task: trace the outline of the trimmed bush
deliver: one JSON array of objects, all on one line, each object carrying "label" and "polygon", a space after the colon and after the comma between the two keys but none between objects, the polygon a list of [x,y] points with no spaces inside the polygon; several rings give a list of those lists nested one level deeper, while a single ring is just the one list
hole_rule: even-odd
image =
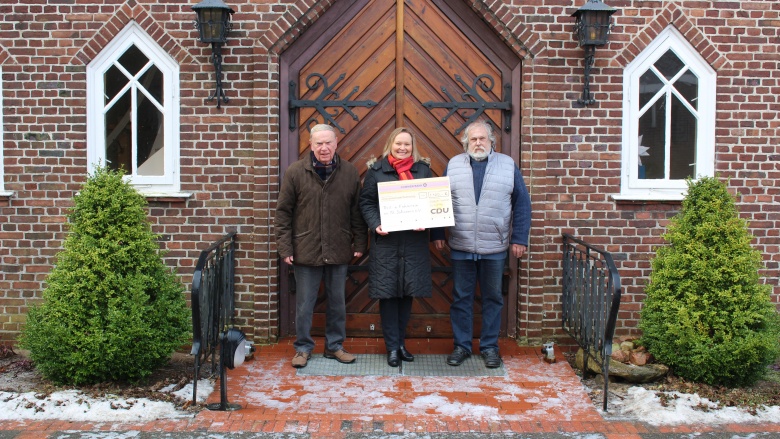
[{"label": "trimmed bush", "polygon": [[156,236],[152,231],[145,212],[146,200],[128,183],[123,180],[122,174],[101,167],[92,174],[74,200],[74,207],[69,214],[69,232],[43,293],[43,302],[29,310],[25,327],[20,338],[20,345],[30,351],[30,357],[43,375],[56,383],[78,385],[110,381],[137,381],[167,362],[174,351],[188,341],[189,311],[183,294],[184,288],[170,269],[164,264]]},{"label": "trimmed bush", "polygon": [[664,236],[670,245],[659,248],[652,264],[652,270],[639,325],[643,333],[641,342],[659,361],[672,367],[675,374],[689,380],[715,385],[739,386],[750,385],[761,378],[780,353],[780,319],[770,299],[771,286],[760,282],[759,271],[763,265],[760,253],[749,246],[753,237],[748,231],[746,222],[740,218],[733,198],[725,185],[716,178],[709,177],[688,183],[688,194],[682,204],[682,211],[672,219]]}]

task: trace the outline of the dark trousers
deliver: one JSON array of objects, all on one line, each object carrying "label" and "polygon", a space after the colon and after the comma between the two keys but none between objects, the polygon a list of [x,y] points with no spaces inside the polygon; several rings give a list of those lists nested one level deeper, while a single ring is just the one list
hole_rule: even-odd
[{"label": "dark trousers", "polygon": [[311,336],[312,320],[320,286],[323,282],[327,301],[325,337],[325,348],[334,352],[341,349],[346,336],[346,320],[345,287],[348,264],[315,266],[295,265],[294,272],[296,283],[296,314],[295,319],[296,333],[295,350],[299,352],[310,352],[314,349],[315,343]]},{"label": "dark trousers", "polygon": [[413,297],[405,297],[401,298],[380,299],[379,304],[382,330],[387,352],[398,350],[404,344],[406,328],[410,319],[413,301]]}]

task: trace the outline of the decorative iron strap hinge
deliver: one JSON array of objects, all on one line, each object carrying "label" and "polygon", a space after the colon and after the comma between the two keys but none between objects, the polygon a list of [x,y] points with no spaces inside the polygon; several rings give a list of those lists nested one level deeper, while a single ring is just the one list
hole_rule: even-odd
[{"label": "decorative iron strap hinge", "polygon": [[475,121],[488,109],[499,109],[503,111],[504,127],[505,131],[509,132],[511,127],[511,85],[508,83],[503,86],[503,102],[486,101],[480,93],[477,87],[486,93],[492,92],[495,82],[491,75],[485,74],[480,75],[475,78],[473,83],[470,87],[460,76],[456,74],[455,78],[463,87],[467,91],[461,94],[463,101],[457,101],[448,91],[445,87],[441,87],[442,92],[449,98],[450,102],[436,102],[430,101],[423,103],[424,107],[429,109],[436,108],[446,108],[450,111],[440,120],[443,125],[451,116],[460,110],[472,110],[470,117],[465,111],[460,114],[467,119],[455,132],[456,136],[471,123]]},{"label": "decorative iron strap hinge", "polygon": [[[339,83],[345,78],[345,73],[342,73],[332,85],[329,85],[327,80],[322,74],[316,73],[312,73],[306,77],[306,85],[310,90],[315,91],[322,85],[322,91],[314,100],[290,99],[289,104],[289,127],[290,131],[294,131],[298,127],[297,118],[297,109],[307,107],[315,108],[323,117],[324,123],[328,123],[339,130],[344,135],[345,129],[338,124],[335,119],[340,113],[337,109],[332,113],[327,110],[328,107],[339,107],[345,112],[349,114],[355,121],[359,120],[358,116],[350,109],[353,107],[366,107],[370,108],[376,106],[376,102],[371,100],[353,101],[348,100],[358,91],[360,87],[355,86],[349,94],[345,98],[338,100],[324,100],[331,95],[337,99],[339,98],[339,93],[334,90]],[[297,85],[295,81],[290,81],[289,86],[290,97],[297,96]],[[317,118],[313,117],[307,121],[307,125],[311,129],[311,125],[318,123]]]}]

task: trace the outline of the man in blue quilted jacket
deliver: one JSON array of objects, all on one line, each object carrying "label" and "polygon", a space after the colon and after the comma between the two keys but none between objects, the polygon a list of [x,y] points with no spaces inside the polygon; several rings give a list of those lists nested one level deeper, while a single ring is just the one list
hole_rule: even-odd
[{"label": "man in blue quilted jacket", "polygon": [[[473,320],[473,305],[477,283],[481,292],[482,320],[479,349],[487,368],[496,368],[502,365],[498,344],[503,303],[502,290],[502,275],[508,251],[516,258],[522,257],[527,249],[531,218],[530,198],[520,170],[511,157],[494,151],[495,139],[491,125],[478,120],[467,127],[461,140],[465,152],[450,159],[445,174],[450,178],[455,224],[449,228],[449,242],[453,271],[453,301],[450,312],[454,339],[454,349],[447,359],[448,365],[459,366],[472,354]],[[444,240],[435,240],[437,249],[444,249]]]}]

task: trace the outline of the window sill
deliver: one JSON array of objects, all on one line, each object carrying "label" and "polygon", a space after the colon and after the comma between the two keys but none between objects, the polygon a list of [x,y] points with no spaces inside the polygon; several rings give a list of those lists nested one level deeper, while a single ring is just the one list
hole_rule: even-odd
[{"label": "window sill", "polygon": [[14,196],[14,192],[12,191],[4,191],[0,190],[0,202],[9,202],[12,197]]},{"label": "window sill", "polygon": [[679,203],[685,198],[685,194],[681,193],[674,194],[666,193],[635,193],[633,194],[623,194],[611,195],[612,200],[618,203]]},{"label": "window sill", "polygon": [[150,202],[159,202],[176,203],[185,202],[192,197],[193,193],[179,192],[139,192]]}]

